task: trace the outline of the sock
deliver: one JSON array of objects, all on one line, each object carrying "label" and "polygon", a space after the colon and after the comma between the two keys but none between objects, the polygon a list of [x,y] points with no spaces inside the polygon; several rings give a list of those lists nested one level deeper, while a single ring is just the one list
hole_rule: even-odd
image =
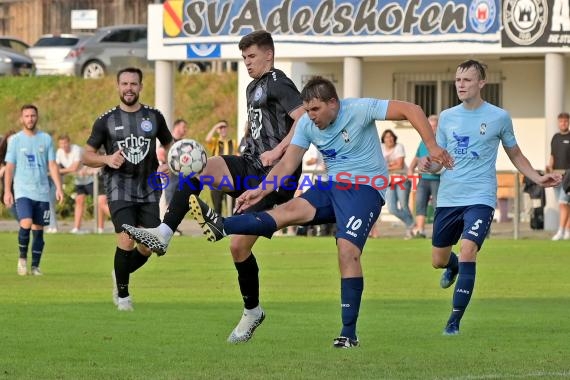
[{"label": "sock", "polygon": [[132,251],[127,251],[120,248],[116,247],[114,262],[114,267],[117,284],[118,292],[118,297],[123,298],[129,296],[128,283],[129,285],[129,264],[130,258]]},{"label": "sock", "polygon": [[170,240],[174,234],[174,232],[167,224],[163,223],[161,223],[158,227],[160,234]]},{"label": "sock", "polygon": [[141,267],[148,261],[149,257],[144,255],[140,253],[136,247],[134,249],[130,251],[129,258],[129,273],[133,273]]},{"label": "sock", "polygon": [[240,215],[224,219],[224,232],[228,235],[234,234],[243,235],[263,236],[269,239],[277,229],[276,221],[266,212],[257,212],[253,213]]},{"label": "sock", "polygon": [[33,230],[32,233],[33,238],[32,247],[32,262],[31,267],[39,267],[40,263],[41,257],[45,243],[43,236],[44,232],[42,228],[42,230]]},{"label": "sock", "polygon": [[456,274],[459,268],[459,264],[457,255],[453,252],[451,252],[450,257],[448,263],[444,268],[450,268]]},{"label": "sock", "polygon": [[163,219],[163,223],[167,225],[172,231],[176,231],[176,230],[189,210],[189,198],[191,194],[200,195],[200,181],[196,178],[192,178],[187,181],[190,183],[180,182],[173,195]]},{"label": "sock", "polygon": [[470,301],[474,288],[476,273],[476,262],[459,262],[459,272],[454,292],[452,304],[453,304],[453,309],[448,323],[453,322],[459,323]]},{"label": "sock", "polygon": [[363,277],[357,277],[353,278],[341,278],[341,314],[343,326],[341,331],[341,335],[355,340],[357,339],[356,332],[356,327],[363,290]]},{"label": "sock", "polygon": [[32,229],[25,229],[21,227],[20,226],[18,234],[19,252],[19,257],[22,258],[27,258],[27,255],[30,237],[30,230]]},{"label": "sock", "polygon": [[245,309],[253,309],[259,305],[259,279],[258,275],[259,269],[254,255],[252,252],[249,257],[242,262],[238,262],[234,263],[238,273],[238,281],[244,304]]}]

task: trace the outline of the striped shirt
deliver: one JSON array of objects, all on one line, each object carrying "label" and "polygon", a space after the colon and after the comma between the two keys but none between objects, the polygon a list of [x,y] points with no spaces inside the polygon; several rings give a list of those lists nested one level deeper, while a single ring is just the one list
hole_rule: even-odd
[{"label": "striped shirt", "polygon": [[163,146],[172,143],[172,137],[162,114],[156,109],[142,104],[140,109],[135,112],[122,111],[118,105],[102,115],[96,120],[92,128],[91,134],[86,144],[97,150],[102,146],[107,154],[112,154],[121,148],[126,161],[119,169],[113,169],[107,166],[104,169],[105,185],[108,201],[127,201],[143,203],[148,202],[158,202],[161,194],[161,190],[150,187],[148,179],[151,174],[155,173],[158,167],[158,160],[156,154],[156,138]]},{"label": "striped shirt", "polygon": [[250,83],[246,89],[248,113],[248,122],[249,132],[247,136],[247,144],[243,153],[244,158],[248,158],[257,169],[265,171],[271,169],[263,167],[259,158],[261,154],[274,148],[287,136],[294,122],[289,113],[302,105],[300,94],[293,82],[281,70],[273,69]]}]

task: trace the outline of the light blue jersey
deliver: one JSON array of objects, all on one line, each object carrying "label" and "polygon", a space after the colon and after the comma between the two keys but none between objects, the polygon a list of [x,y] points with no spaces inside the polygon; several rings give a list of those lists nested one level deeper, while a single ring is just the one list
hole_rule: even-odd
[{"label": "light blue jersey", "polygon": [[[319,130],[306,114],[300,118],[291,143],[306,149],[313,143],[322,155],[330,180],[338,182],[348,182],[355,184],[358,176],[360,184],[365,184],[377,188],[384,200],[388,173],[386,164],[381,149],[380,141],[375,123],[376,120],[385,120],[388,105],[388,101],[368,98],[341,99],[339,112],[335,121],[323,130]],[[369,183],[364,182],[367,178]]]},{"label": "light blue jersey", "polygon": [[23,198],[28,198],[32,200],[49,202],[49,187],[48,176],[49,170],[48,163],[55,160],[55,154],[52,139],[46,132],[38,131],[34,136],[28,136],[22,131],[12,136],[9,140],[6,157],[6,162],[15,164],[14,181],[14,199]]},{"label": "light blue jersey", "polygon": [[477,204],[487,205],[495,209],[496,203],[497,182],[496,175],[496,164],[499,142],[506,148],[511,148],[517,145],[510,115],[505,110],[485,102],[475,110],[468,110],[462,104],[446,110],[441,113],[436,134],[437,143],[449,152],[456,162],[453,169],[442,172],[437,202],[439,207],[467,206]]}]

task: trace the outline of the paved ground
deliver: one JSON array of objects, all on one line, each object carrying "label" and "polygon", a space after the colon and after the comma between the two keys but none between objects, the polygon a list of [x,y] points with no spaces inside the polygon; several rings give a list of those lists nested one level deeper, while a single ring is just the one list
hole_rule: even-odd
[{"label": "paved ground", "polygon": [[[382,220],[379,225],[378,229],[380,237],[404,237],[404,229],[402,225],[390,220]],[[549,239],[555,232],[547,231],[538,231],[530,229],[529,222],[520,222],[518,238],[525,239]],[[492,226],[491,237],[509,238],[513,238],[514,234],[514,225],[512,222],[500,223],[494,222]],[[182,223],[180,228],[184,235],[193,236],[201,236],[201,231],[196,224],[191,218],[186,218]],[[16,221],[10,219],[0,220],[0,231],[8,231],[15,232],[19,229]],[[69,233],[72,227],[72,221],[59,221],[59,233]],[[93,221],[88,221],[84,223],[83,228],[92,232],[95,228]],[[112,233],[112,226],[110,222],[107,222],[105,228],[106,233]],[[428,225],[427,236],[431,237],[431,225]]]}]

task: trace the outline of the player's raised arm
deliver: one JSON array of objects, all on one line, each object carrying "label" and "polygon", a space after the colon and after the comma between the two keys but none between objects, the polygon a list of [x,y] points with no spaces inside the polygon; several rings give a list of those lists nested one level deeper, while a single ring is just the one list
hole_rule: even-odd
[{"label": "player's raised arm", "polygon": [[449,169],[453,167],[453,159],[447,151],[437,145],[434,134],[427,118],[422,108],[415,104],[407,102],[395,100],[390,100],[387,111],[386,120],[408,120],[420,135],[426,146],[430,154],[430,158],[431,160],[440,164]]}]

